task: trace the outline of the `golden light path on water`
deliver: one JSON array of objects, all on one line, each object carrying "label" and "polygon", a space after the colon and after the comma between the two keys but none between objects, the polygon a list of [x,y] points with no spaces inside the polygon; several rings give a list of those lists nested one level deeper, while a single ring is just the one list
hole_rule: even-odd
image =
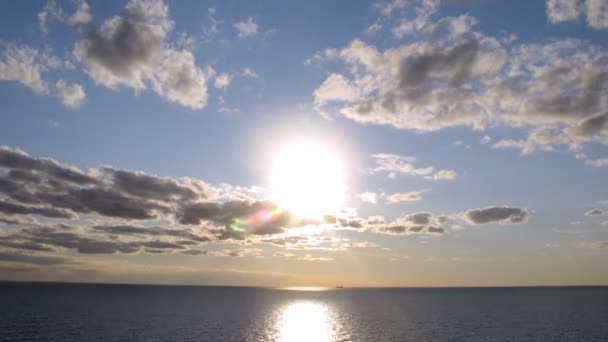
[{"label": "golden light path on water", "polygon": [[336,320],[335,320],[329,307],[321,302],[311,301],[297,301],[288,304],[281,309],[280,316],[277,325],[278,336],[277,341],[282,342],[308,342],[312,341],[319,342],[335,342],[338,329]]}]

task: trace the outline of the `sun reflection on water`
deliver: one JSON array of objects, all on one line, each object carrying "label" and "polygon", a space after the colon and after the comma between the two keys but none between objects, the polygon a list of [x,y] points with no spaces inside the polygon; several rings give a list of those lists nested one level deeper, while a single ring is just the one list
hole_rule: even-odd
[{"label": "sun reflection on water", "polygon": [[328,342],[332,342],[336,340],[336,334],[337,328],[336,323],[328,306],[318,302],[306,301],[301,301],[288,304],[281,310],[279,319],[277,323],[278,337],[277,341],[284,342],[301,342],[305,341]]}]

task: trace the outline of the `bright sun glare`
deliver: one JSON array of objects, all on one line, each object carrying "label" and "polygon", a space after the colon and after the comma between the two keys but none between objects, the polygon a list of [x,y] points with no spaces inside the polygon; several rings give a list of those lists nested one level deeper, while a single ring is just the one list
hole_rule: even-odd
[{"label": "bright sun glare", "polygon": [[276,154],[273,161],[272,176],[272,199],[280,206],[301,217],[318,217],[331,212],[339,208],[344,198],[345,186],[345,179],[342,165],[338,156],[330,147],[319,143],[306,141],[287,145]]}]

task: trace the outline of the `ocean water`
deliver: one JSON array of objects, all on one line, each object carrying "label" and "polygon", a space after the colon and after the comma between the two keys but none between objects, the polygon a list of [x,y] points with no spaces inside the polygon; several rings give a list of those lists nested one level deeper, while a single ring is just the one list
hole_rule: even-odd
[{"label": "ocean water", "polygon": [[394,289],[336,289],[324,291],[303,291],[255,288],[118,285],[32,284],[4,283],[0,285],[0,341],[301,341],[608,341],[608,287],[526,288]]}]

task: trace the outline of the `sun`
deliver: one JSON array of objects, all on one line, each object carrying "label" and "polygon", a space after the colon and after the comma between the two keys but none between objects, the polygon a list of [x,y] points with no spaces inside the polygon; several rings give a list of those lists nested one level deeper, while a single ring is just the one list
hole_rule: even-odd
[{"label": "sun", "polygon": [[321,143],[309,141],[302,141],[286,145],[275,154],[273,161],[271,181],[272,199],[276,204],[300,217],[311,218],[317,218],[334,211],[340,207],[344,199],[345,187],[345,180],[343,167],[338,155],[328,146]]}]

